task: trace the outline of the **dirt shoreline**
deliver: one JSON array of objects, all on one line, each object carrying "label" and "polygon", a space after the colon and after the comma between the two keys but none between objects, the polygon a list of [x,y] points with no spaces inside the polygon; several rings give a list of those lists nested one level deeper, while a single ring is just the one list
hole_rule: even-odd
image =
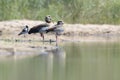
[{"label": "dirt shoreline", "polygon": [[[11,55],[15,54],[22,53],[20,54],[28,52],[29,53],[33,56],[32,52],[35,53],[36,49],[36,47],[41,47],[38,49],[42,51],[46,49],[43,48],[52,49],[53,46],[55,46],[55,42],[54,45],[50,46],[49,43],[45,43],[47,44],[43,46],[42,42],[40,42],[41,39],[39,34],[26,35],[28,36],[24,38],[23,36],[18,36],[18,34],[25,25],[27,25],[31,28],[32,26],[37,25],[45,22],[41,21],[38,21],[26,20],[13,20],[9,21],[1,21],[0,24],[0,56],[0,58],[2,54],[2,56],[6,56],[10,55],[8,53]],[[59,41],[60,42],[83,42],[81,41],[86,42],[86,41],[88,42],[101,41],[99,42],[106,41],[119,41],[120,39],[120,25],[106,25],[108,24],[99,25],[85,24],[87,25],[81,24],[64,24],[64,31],[63,35],[60,36]],[[55,35],[53,34],[45,34],[45,40],[49,41],[49,39],[51,39],[55,40]],[[51,26],[55,24],[51,23]],[[7,55],[3,55],[3,53],[5,54]],[[38,52],[37,55],[39,55]],[[31,46],[33,47],[30,47]]]},{"label": "dirt shoreline", "polygon": [[[109,25],[105,24],[101,25],[93,24],[64,24],[64,31],[65,29],[64,34],[66,36],[74,36],[72,35],[77,36],[82,36],[95,35],[100,36],[98,35],[108,34],[117,35],[119,34],[120,36],[120,25]],[[19,32],[23,26],[27,25],[31,28],[32,26],[37,25],[45,22],[41,21],[38,21],[26,20],[13,20],[9,21],[1,21],[0,24],[0,34],[2,34],[2,32],[4,36],[5,33],[3,33],[7,31],[7,32],[12,34],[15,33],[19,33]],[[51,25],[53,25],[56,23],[52,24],[51,22]]]},{"label": "dirt shoreline", "polygon": [[[120,25],[111,25],[105,24],[101,25],[93,24],[64,24],[64,32],[62,36],[60,38],[61,40],[66,41],[71,41],[72,38],[74,42],[75,41],[84,41],[88,40],[92,41],[92,39],[95,40],[99,40],[99,38],[102,40],[111,39],[109,40],[113,39],[114,40],[120,36]],[[17,36],[17,35],[25,25],[28,25],[30,28],[34,26],[45,22],[41,21],[37,21],[29,20],[12,20],[10,21],[1,21],[0,24],[0,36],[2,39],[6,38],[4,39],[8,38],[9,40],[10,36],[12,38],[18,38],[20,37],[21,38],[23,38],[19,36],[19,37]],[[49,34],[48,34],[45,36],[47,40],[48,38],[49,40],[49,36],[51,36],[54,40],[54,35],[52,34],[53,35]],[[32,35],[32,38],[34,38],[38,39],[39,34],[35,34],[37,35]],[[27,35],[30,36],[26,38],[31,39],[31,35]],[[51,26],[55,24],[51,23]],[[9,34],[9,38],[8,36]]]}]

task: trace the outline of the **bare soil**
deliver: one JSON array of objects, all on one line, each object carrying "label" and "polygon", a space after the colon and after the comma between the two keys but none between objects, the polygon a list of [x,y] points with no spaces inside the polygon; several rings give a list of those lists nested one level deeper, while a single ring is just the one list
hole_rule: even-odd
[{"label": "bare soil", "polygon": [[[23,35],[19,36],[18,35],[19,32],[23,29],[25,25],[28,25],[30,28],[34,26],[45,22],[41,21],[37,21],[27,20],[12,20],[10,21],[1,21],[0,24],[0,55],[1,53],[3,57],[4,56],[13,55],[17,53],[24,54],[28,54],[33,55],[32,53],[39,55],[38,54],[36,51],[36,49],[47,50],[47,49],[51,49],[53,46],[49,45],[49,43],[47,43],[43,44],[41,41],[42,39],[39,34],[34,34],[28,35],[27,33],[26,37],[23,37]],[[89,24],[64,24],[64,33],[59,38],[59,42],[69,42],[90,41],[90,42],[95,41],[119,41],[120,39],[120,25],[109,25],[105,24],[101,25],[93,24],[95,25]],[[55,35],[53,34],[45,34],[45,40],[49,41],[49,39],[55,40]],[[55,21],[55,23],[51,23],[51,27],[56,23]],[[7,54],[8,55],[3,55],[3,54]],[[54,44],[55,46],[55,43]]]}]

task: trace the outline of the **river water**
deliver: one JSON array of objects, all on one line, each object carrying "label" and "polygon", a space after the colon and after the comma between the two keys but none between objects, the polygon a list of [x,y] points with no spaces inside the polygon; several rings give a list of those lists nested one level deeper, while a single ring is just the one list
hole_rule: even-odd
[{"label": "river water", "polygon": [[36,57],[20,59],[16,60],[15,59],[5,60],[1,60],[0,63],[0,80],[120,80],[120,43],[118,42],[80,42],[78,43],[65,43],[60,45],[54,50],[50,52],[48,53],[50,54],[42,54]]}]

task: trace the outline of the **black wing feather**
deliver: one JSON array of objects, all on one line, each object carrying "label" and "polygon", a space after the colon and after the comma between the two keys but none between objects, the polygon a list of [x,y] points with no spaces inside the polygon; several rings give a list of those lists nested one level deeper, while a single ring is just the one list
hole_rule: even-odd
[{"label": "black wing feather", "polygon": [[42,29],[44,27],[49,27],[49,25],[47,24],[42,24],[32,27],[28,33],[30,34],[33,33],[38,33],[40,29]]}]

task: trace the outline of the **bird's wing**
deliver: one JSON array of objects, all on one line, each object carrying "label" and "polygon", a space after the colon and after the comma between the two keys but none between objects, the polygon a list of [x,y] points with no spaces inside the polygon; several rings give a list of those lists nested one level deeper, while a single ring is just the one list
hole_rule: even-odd
[{"label": "bird's wing", "polygon": [[47,28],[45,27],[49,27],[49,25],[47,24],[39,24],[41,25],[37,25],[33,27],[29,30],[29,33],[36,33],[40,32],[40,30]]},{"label": "bird's wing", "polygon": [[54,31],[57,27],[51,27],[53,28],[48,28],[46,31],[46,33]]},{"label": "bird's wing", "polygon": [[53,31],[58,32],[63,32],[64,30],[64,29],[60,27],[61,28],[57,28]]}]

